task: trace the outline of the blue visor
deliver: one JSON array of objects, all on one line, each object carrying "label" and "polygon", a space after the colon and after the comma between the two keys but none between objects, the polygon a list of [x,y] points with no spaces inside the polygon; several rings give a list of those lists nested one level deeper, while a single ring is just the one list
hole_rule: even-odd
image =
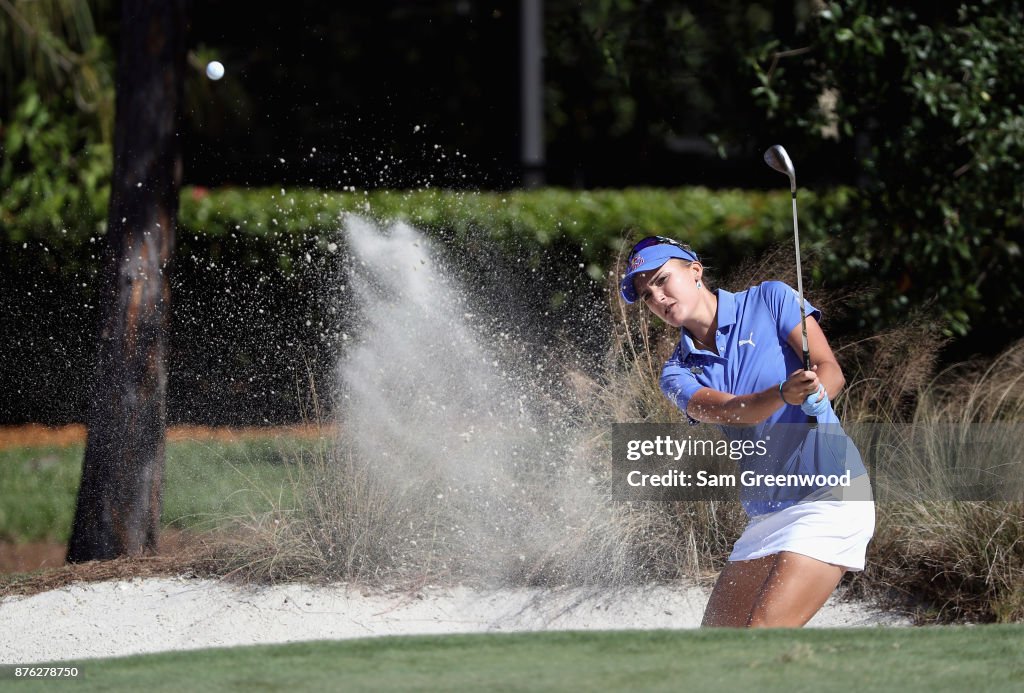
[{"label": "blue visor", "polygon": [[638,297],[633,281],[635,274],[654,270],[665,264],[669,259],[676,258],[689,261],[698,261],[697,255],[677,245],[666,243],[661,243],[646,247],[631,255],[626,272],[620,283],[620,292],[622,297],[627,303],[631,304],[637,301]]}]

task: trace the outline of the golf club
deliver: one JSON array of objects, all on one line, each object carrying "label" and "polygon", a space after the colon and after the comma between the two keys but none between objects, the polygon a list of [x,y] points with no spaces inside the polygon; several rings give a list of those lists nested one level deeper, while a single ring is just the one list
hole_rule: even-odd
[{"label": "golf club", "polygon": [[[797,279],[801,320],[803,357],[805,370],[811,370],[811,366],[806,325],[806,314],[802,282],[802,273],[796,197],[796,179],[795,168],[788,154],[782,145],[773,145],[764,152],[764,160],[771,168],[786,175],[790,182],[792,198],[792,207]],[[809,422],[815,421],[813,417],[809,417]]]}]

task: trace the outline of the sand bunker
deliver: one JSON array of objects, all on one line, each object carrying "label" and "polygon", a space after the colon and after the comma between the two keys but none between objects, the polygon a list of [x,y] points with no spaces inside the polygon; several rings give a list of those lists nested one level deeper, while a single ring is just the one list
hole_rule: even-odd
[{"label": "sand bunker", "polygon": [[[27,597],[10,597],[0,602],[0,664],[20,664],[200,648],[391,635],[560,630],[649,629],[685,629],[698,627],[708,592],[702,587],[662,586],[616,590],[579,588],[553,589],[530,588],[491,590],[427,587],[420,590],[388,592],[348,586],[306,586],[244,587],[222,582],[181,577],[137,579],[99,583],[81,583]],[[810,623],[809,627],[848,627],[910,624],[906,619],[833,597]]]}]

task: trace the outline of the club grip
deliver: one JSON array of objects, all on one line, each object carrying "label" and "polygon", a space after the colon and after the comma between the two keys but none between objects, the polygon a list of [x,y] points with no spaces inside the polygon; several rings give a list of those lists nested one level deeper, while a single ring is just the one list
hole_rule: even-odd
[{"label": "club grip", "polygon": [[[805,370],[811,371],[811,364],[809,350],[804,349],[803,354]],[[808,415],[807,418],[807,425],[812,429],[817,427],[817,420],[814,416]]]}]

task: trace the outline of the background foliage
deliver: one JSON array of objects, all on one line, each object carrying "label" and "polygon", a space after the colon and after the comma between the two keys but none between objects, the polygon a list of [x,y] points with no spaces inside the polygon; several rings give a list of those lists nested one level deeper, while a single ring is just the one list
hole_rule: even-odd
[{"label": "background foliage", "polygon": [[9,240],[19,240],[38,233],[60,234],[82,222],[95,225],[93,220],[104,217],[109,194],[114,108],[113,57],[106,37],[96,29],[93,9],[102,18],[108,3],[62,2],[58,0],[4,2],[0,7],[0,229]]},{"label": "background foliage", "polygon": [[[210,394],[203,405],[182,408],[202,417],[222,406],[220,378],[235,392],[250,392],[263,379],[268,400],[280,396],[285,358],[267,340],[289,341],[292,328],[264,316],[329,311],[330,295],[299,306],[299,298],[344,270],[325,248],[344,210],[408,220],[440,237],[521,259],[551,275],[576,272],[596,306],[605,304],[602,284],[625,235],[655,231],[686,237],[720,273],[786,239],[788,218],[783,179],[759,162],[764,147],[783,141],[798,166],[802,233],[810,286],[844,294],[850,309],[829,328],[836,336],[896,325],[924,311],[954,336],[943,361],[996,351],[1021,334],[1019,257],[1024,194],[1024,112],[1016,86],[1024,81],[1024,11],[1019,1],[885,3],[863,0],[827,4],[611,0],[592,3],[545,2],[547,171],[552,187],[528,193],[517,191],[517,3],[385,1],[368,12],[343,6],[296,16],[296,7],[270,9],[250,28],[229,20],[241,5],[222,2],[193,16],[186,114],[182,126],[186,183],[175,267],[179,363],[171,379],[186,375]],[[105,226],[113,119],[113,58],[120,28],[113,4],[13,1],[0,13],[0,247],[5,335],[16,363],[3,412],[14,418],[74,419],[79,395],[56,401],[44,394],[59,382],[77,394],[87,374],[95,319],[94,275]],[[207,59],[224,59],[229,76],[215,84],[201,75]],[[187,359],[186,326],[214,353]],[[248,290],[247,301],[227,299],[228,281]],[[262,417],[288,408],[265,403],[253,409]],[[566,300],[557,291],[542,298],[550,308]],[[264,375],[233,380],[233,370]],[[304,259],[307,254],[323,263],[317,272]]]},{"label": "background foliage", "polygon": [[836,221],[859,231],[856,235],[837,233],[832,238],[831,262],[844,280],[854,273],[885,288],[881,298],[864,305],[864,321],[892,320],[912,305],[932,302],[952,333],[962,335],[986,322],[1020,332],[1021,275],[1016,269],[1024,224],[1024,106],[1018,89],[1024,78],[1024,3],[987,0],[975,3],[919,2],[893,4],[862,0],[829,4],[795,41],[808,43],[812,50],[771,70],[767,54],[780,46],[770,43],[754,63],[761,85],[755,91],[770,119],[804,128],[806,138],[836,137],[856,144],[860,171],[851,202]]}]

